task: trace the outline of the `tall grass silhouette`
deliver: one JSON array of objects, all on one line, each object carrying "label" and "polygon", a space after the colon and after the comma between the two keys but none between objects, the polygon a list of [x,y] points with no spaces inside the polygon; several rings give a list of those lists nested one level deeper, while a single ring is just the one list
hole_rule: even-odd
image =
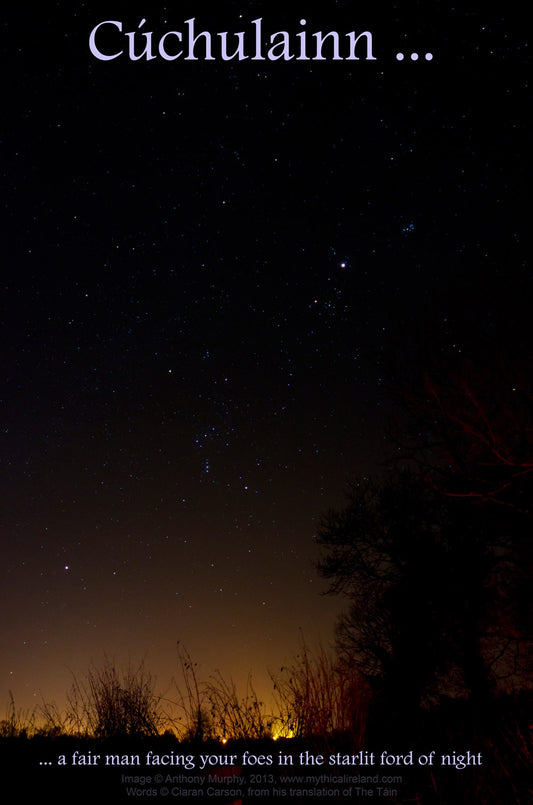
[{"label": "tall grass silhouette", "polygon": [[285,737],[324,737],[334,735],[349,735],[354,746],[363,746],[368,703],[368,688],[362,677],[345,665],[341,664],[321,646],[315,650],[310,650],[302,639],[301,647],[292,664],[280,668],[278,673],[271,672],[279,724],[279,735]]},{"label": "tall grass silhouette", "polygon": [[8,696],[8,701],[5,716],[0,722],[0,738],[23,738],[32,736],[36,730],[36,709],[22,709],[16,707],[14,697],[10,689]]},{"label": "tall grass silhouette", "polygon": [[[178,643],[178,671],[165,696],[156,691],[155,680],[143,662],[121,669],[106,656],[100,666],[91,665],[84,675],[73,679],[64,714],[55,704],[44,702],[33,709],[18,708],[11,692],[4,718],[0,722],[0,737],[7,746],[29,749],[33,737],[43,741],[59,739],[90,742],[99,739],[146,738],[200,745],[210,742],[263,742],[277,739],[294,740],[296,753],[303,747],[351,750],[365,749],[371,716],[369,688],[359,674],[322,647],[310,649],[303,640],[293,660],[276,671],[270,671],[272,700],[268,705],[256,694],[250,675],[242,689],[218,671],[204,679],[186,649]],[[395,802],[430,802],[434,805],[481,802],[492,805],[525,805],[531,801],[530,773],[533,768],[533,746],[528,716],[529,695],[500,698],[491,717],[476,723],[467,702],[454,699],[429,712],[419,739],[429,745],[448,747],[475,747],[484,753],[484,765],[469,776],[452,769],[420,770],[410,789]],[[14,763],[20,763],[22,755],[17,748]]]}]

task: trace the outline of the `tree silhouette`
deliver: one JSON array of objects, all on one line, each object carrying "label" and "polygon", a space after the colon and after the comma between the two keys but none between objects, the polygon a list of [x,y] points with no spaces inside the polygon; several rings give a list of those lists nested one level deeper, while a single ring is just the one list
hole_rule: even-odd
[{"label": "tree silhouette", "polygon": [[456,354],[433,362],[430,371],[423,372],[423,381],[418,391],[410,391],[407,397],[412,426],[408,442],[409,452],[428,483],[448,501],[448,508],[470,523],[472,534],[464,550],[473,551],[472,560],[484,554],[487,563],[485,583],[489,591],[489,638],[484,638],[486,654],[493,678],[506,678],[515,689],[528,686],[526,671],[530,657],[532,633],[529,588],[532,567],[531,530],[533,514],[533,361],[527,339],[494,343],[472,357]]},{"label": "tree silhouette", "polygon": [[446,570],[449,551],[443,525],[443,516],[433,493],[409,474],[401,474],[378,484],[365,479],[352,487],[346,508],[341,512],[331,512],[323,519],[318,538],[323,551],[319,567],[321,574],[331,581],[330,592],[346,594],[351,605],[338,624],[338,638],[342,656],[359,670],[370,682],[374,692],[390,706],[407,710],[418,707],[436,684],[437,674],[444,669],[447,659],[443,638],[447,631],[449,612],[446,601],[452,594],[450,574]]},{"label": "tree silhouette", "polygon": [[410,393],[409,402],[415,428],[403,437],[402,456],[408,455],[410,469],[392,470],[379,482],[362,479],[350,488],[346,508],[323,517],[318,537],[322,552],[318,570],[330,583],[329,592],[346,594],[350,606],[338,625],[338,642],[343,658],[356,666],[371,683],[377,701],[400,718],[445,696],[463,697],[480,712],[499,694],[527,688],[528,647],[531,643],[528,585],[531,567],[530,533],[533,484],[533,397],[528,372],[520,372],[511,361],[478,368],[461,358],[454,367],[442,366],[436,371],[423,373],[424,384],[419,393]]}]

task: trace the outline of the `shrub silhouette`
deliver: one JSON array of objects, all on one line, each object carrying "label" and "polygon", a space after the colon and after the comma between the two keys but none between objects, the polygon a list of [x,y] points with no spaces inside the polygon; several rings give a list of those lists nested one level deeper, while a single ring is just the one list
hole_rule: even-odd
[{"label": "shrub silhouette", "polygon": [[154,692],[155,680],[146,670],[143,663],[136,667],[130,664],[124,671],[119,671],[107,657],[101,667],[91,666],[81,681],[75,678],[68,699],[67,719],[74,727],[76,732],[101,738],[129,735],[143,736],[158,735],[164,720],[161,709],[161,697]]}]

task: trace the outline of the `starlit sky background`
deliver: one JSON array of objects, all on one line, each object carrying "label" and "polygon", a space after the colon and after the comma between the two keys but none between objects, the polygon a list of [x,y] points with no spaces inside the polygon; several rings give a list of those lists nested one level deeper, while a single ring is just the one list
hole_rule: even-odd
[{"label": "starlit sky background", "polygon": [[[520,114],[525,102],[525,44],[513,21],[478,4],[426,3],[366,4],[324,2],[314,11],[255,3],[95,4],[57,2],[37,11],[11,7],[4,22],[3,167],[1,452],[2,492],[2,697],[12,690],[17,707],[32,707],[43,698],[63,703],[72,678],[109,655],[120,665],[144,659],[163,692],[177,670],[176,641],[183,642],[205,677],[217,670],[241,683],[251,671],[259,691],[267,690],[268,673],[291,659],[301,641],[332,643],[334,621],[344,602],[321,595],[326,587],[315,572],[317,523],[327,508],[342,506],[346,480],[378,471],[390,445],[386,430],[394,411],[388,391],[430,326],[447,349],[463,349],[465,333],[489,331],[496,321],[514,318],[518,283],[529,282],[522,258],[520,192],[523,173]],[[266,31],[299,30],[305,16],[308,31],[372,31],[375,61],[273,62],[96,61],[88,50],[89,31],[102,19],[122,20],[131,31],[146,17],[145,30],[179,29],[193,15],[200,31],[240,31],[261,15]],[[421,53],[419,61],[395,59],[397,51]]]}]

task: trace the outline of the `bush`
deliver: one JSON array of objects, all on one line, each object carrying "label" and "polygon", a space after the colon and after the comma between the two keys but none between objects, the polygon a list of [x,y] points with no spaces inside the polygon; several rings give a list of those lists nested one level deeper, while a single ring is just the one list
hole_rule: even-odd
[{"label": "bush", "polygon": [[155,680],[146,670],[143,662],[136,668],[130,664],[124,671],[119,671],[107,657],[101,667],[91,666],[82,681],[75,678],[68,699],[67,719],[71,724],[75,732],[100,738],[120,736],[150,736],[158,734],[164,722],[164,717],[161,711],[161,698],[154,692]]}]

